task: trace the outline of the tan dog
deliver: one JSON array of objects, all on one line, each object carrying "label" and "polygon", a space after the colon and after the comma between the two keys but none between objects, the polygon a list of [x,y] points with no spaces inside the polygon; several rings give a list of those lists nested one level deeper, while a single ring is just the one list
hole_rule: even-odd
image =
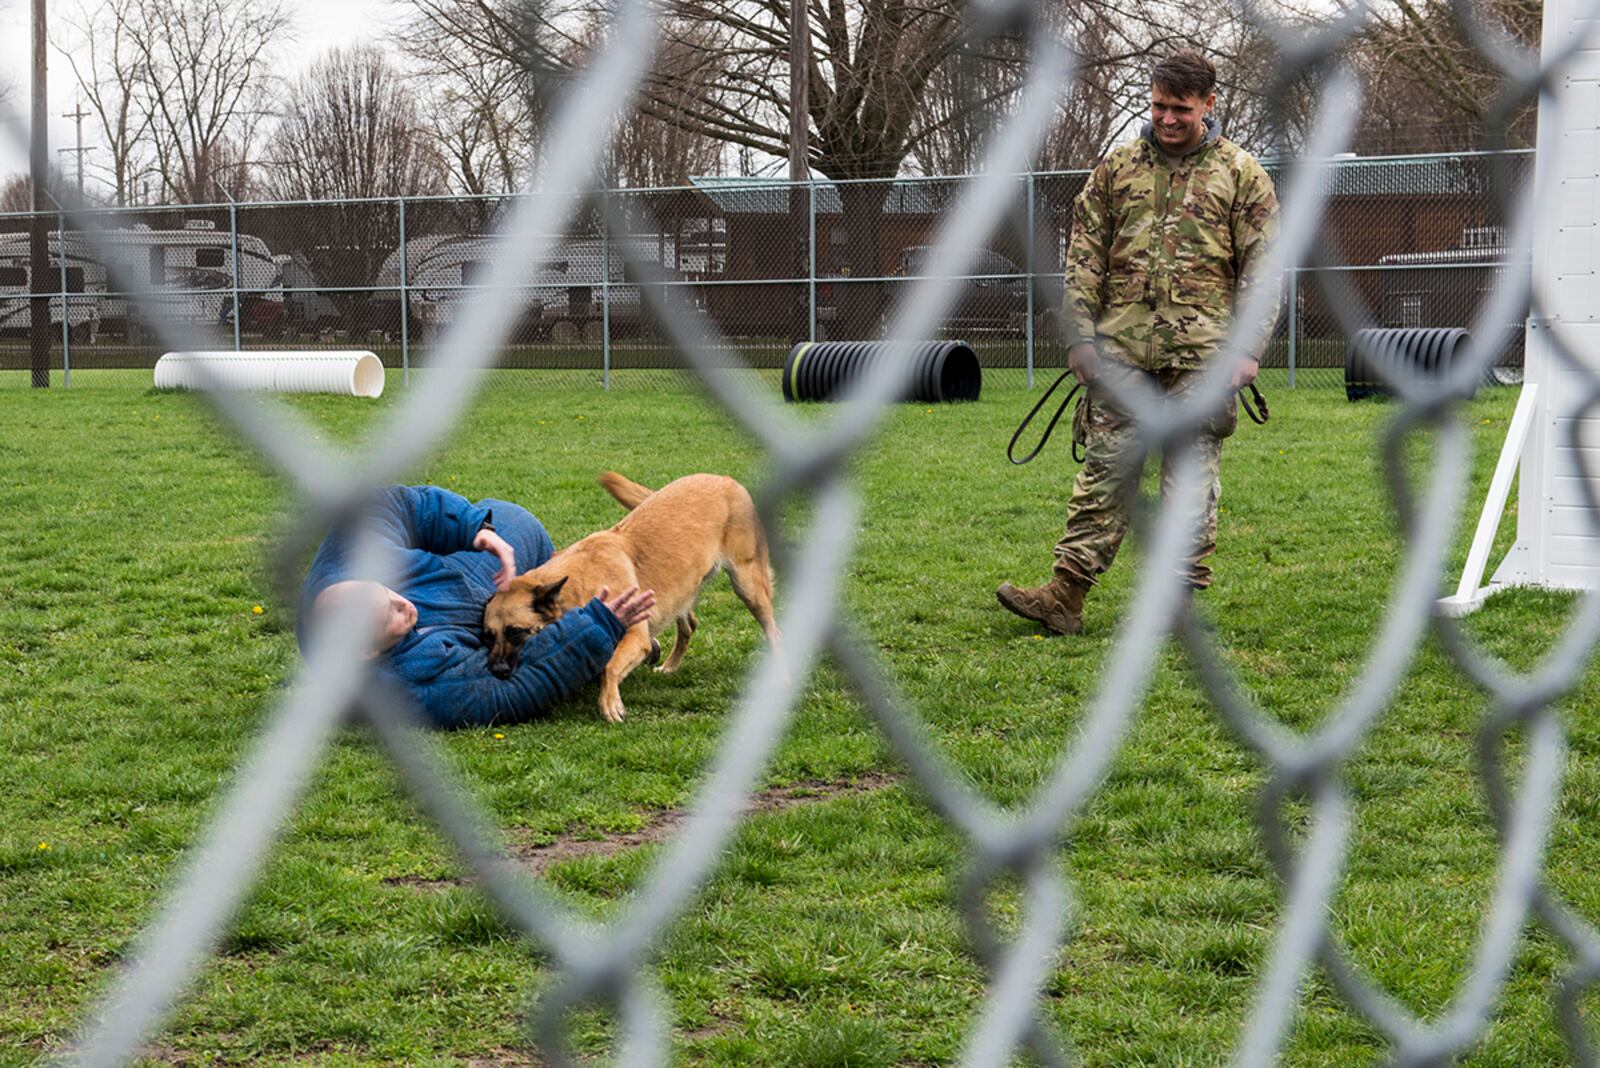
[{"label": "tan dog", "polygon": [[761,626],[775,653],[781,642],[772,604],[773,585],[765,535],[748,491],[732,478],[709,474],[688,475],[654,492],[613,472],[605,472],[598,482],[631,513],[610,529],[587,536],[515,580],[485,606],[484,629],[491,644],[490,669],[499,677],[509,676],[517,662],[520,646],[529,636],[595,597],[604,588],[619,592],[633,586],[655,592],[656,602],[647,622],[632,626],[620,641],[601,679],[600,710],[607,721],[620,722],[626,712],[618,690],[621,680],[659,648],[653,637],[675,622],[676,642],[660,672],[676,671],[698,623],[693,609],[703,584],[725,567],[737,594]]}]

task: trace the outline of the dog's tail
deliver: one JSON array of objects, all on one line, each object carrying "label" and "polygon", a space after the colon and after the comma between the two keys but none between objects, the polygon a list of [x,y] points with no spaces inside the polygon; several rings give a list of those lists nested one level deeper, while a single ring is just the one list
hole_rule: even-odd
[{"label": "dog's tail", "polygon": [[631,511],[644,501],[654,490],[634,482],[615,472],[606,471],[597,478],[601,486],[625,508]]}]

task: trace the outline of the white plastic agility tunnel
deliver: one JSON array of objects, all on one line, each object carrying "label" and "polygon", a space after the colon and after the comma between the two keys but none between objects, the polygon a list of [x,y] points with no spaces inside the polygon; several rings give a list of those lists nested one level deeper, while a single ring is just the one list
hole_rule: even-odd
[{"label": "white plastic agility tunnel", "polygon": [[154,384],[157,389],[217,389],[324,393],[373,398],[381,396],[385,383],[385,370],[379,358],[370,351],[309,352],[305,351],[205,351],[197,352],[170,352],[159,358],[154,369]]}]

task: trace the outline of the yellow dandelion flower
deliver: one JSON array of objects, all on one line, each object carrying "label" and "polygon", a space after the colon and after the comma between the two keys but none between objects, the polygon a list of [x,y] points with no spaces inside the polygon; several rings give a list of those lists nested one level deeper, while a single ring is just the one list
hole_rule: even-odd
[{"label": "yellow dandelion flower", "polygon": [[255,615],[260,615],[264,613],[264,609],[262,605],[258,604],[252,607],[251,612]]},{"label": "yellow dandelion flower", "polygon": [[48,842],[44,841],[40,841],[37,847],[39,851],[49,851],[51,848]]},{"label": "yellow dandelion flower", "polygon": [[504,733],[499,732],[495,732],[492,736],[496,739],[503,739],[506,737]]}]

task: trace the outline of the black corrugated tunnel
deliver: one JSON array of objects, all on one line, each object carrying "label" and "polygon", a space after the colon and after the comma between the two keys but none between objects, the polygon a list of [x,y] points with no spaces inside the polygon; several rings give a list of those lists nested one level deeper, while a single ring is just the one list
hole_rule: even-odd
[{"label": "black corrugated tunnel", "polygon": [[981,389],[981,370],[975,350],[962,340],[899,343],[850,341],[806,342],[795,345],[785,361],[782,384],[785,401],[828,401],[837,397],[876,360],[899,347],[914,366],[902,399],[928,403],[978,400]]},{"label": "black corrugated tunnel", "polygon": [[1345,357],[1345,379],[1347,398],[1352,401],[1371,396],[1386,396],[1394,392],[1388,382],[1374,370],[1377,365],[1390,368],[1391,377],[1407,375],[1419,378],[1439,378],[1447,374],[1469,339],[1469,332],[1463,328],[1445,327],[1441,328],[1380,328],[1359,330],[1350,338]]}]

